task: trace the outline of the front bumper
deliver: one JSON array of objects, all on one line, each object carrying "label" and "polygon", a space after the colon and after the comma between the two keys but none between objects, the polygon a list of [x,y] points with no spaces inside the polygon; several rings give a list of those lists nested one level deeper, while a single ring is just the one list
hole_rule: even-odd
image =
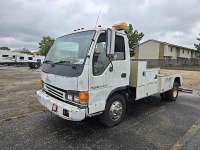
[{"label": "front bumper", "polygon": [[[83,109],[77,107],[66,103],[58,100],[48,95],[41,90],[37,91],[37,97],[40,103],[45,107],[52,112],[56,114],[62,118],[69,120],[76,121],[80,121],[84,119],[85,119],[86,114],[86,110],[85,108]],[[63,116],[64,109],[68,111],[68,117],[64,115]],[[57,110],[55,111],[53,111],[53,105],[55,105],[57,106]]]}]

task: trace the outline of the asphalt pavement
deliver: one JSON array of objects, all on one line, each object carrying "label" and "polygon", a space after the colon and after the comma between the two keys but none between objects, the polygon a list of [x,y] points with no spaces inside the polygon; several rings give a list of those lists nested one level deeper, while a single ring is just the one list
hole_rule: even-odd
[{"label": "asphalt pavement", "polygon": [[[132,112],[127,113],[123,121],[119,125],[112,127],[106,127],[101,124],[98,117],[88,118],[86,120],[79,122],[74,122],[65,120],[47,111],[43,110],[41,106],[36,99],[35,92],[39,88],[39,84],[35,83],[39,78],[40,74],[29,71],[9,72],[11,70],[6,70],[5,74],[9,73],[13,75],[8,77],[1,74],[3,70],[0,70],[1,79],[0,84],[4,85],[4,88],[0,88],[0,118],[0,150],[9,149],[18,150],[25,149],[70,149],[74,150],[79,149],[88,150],[93,149],[97,150],[134,149],[192,149],[196,150],[200,149],[200,97],[192,94],[180,93],[177,101],[171,102],[162,101],[158,95],[153,96],[138,101],[132,105]],[[7,87],[6,82],[13,83],[13,85]],[[30,97],[24,95],[26,91]],[[22,74],[21,78],[17,75]],[[27,81],[22,83],[20,82],[26,80]],[[15,93],[12,92],[14,87]],[[34,86],[34,90],[30,88]],[[13,96],[8,97],[9,94]],[[21,95],[21,102],[19,99]]]},{"label": "asphalt pavement", "polygon": [[[89,118],[81,122],[74,122],[68,121],[51,114],[50,112],[42,112],[29,115],[23,118],[19,118],[4,122],[0,128],[1,142],[0,149],[100,149],[98,150],[107,149],[107,150],[114,149],[168,149],[172,148],[193,149],[195,150],[200,149],[200,97],[192,97],[188,94],[181,94],[176,102],[164,102],[160,100],[160,98],[155,96],[139,101],[135,104],[133,112],[127,114],[121,124],[113,127],[105,127],[99,122],[98,117]],[[179,142],[180,138],[184,138],[180,146]],[[195,132],[190,129],[195,126]],[[183,136],[189,133],[189,136],[185,137]]]}]

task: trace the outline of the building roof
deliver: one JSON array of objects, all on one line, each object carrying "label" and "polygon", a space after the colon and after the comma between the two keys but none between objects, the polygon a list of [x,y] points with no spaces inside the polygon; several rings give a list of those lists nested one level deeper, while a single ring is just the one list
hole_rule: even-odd
[{"label": "building roof", "polygon": [[139,44],[140,45],[141,45],[150,41],[151,41],[164,44],[167,45],[177,47],[184,49],[190,50],[193,51],[197,51],[194,49],[190,48],[178,45],[165,42],[152,39],[150,39],[146,41]]}]

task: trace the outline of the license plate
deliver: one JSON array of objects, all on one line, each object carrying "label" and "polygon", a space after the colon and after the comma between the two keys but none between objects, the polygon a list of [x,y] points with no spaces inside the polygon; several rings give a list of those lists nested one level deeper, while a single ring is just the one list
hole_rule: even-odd
[{"label": "license plate", "polygon": [[57,112],[58,107],[55,103],[54,105],[53,103],[52,110],[53,111]]}]

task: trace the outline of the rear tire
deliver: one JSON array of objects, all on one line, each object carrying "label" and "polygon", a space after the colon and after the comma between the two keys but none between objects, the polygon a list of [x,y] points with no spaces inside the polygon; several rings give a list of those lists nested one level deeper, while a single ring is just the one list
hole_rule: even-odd
[{"label": "rear tire", "polygon": [[168,93],[166,92],[162,93],[161,92],[160,96],[162,100],[166,100],[167,98],[166,94]]},{"label": "rear tire", "polygon": [[99,117],[101,122],[106,126],[112,126],[116,125],[121,122],[124,117],[126,109],[126,104],[125,100],[123,96],[119,94],[114,94],[113,96],[108,99],[104,112]]},{"label": "rear tire", "polygon": [[40,67],[38,63],[34,63],[34,68],[37,69]]},{"label": "rear tire", "polygon": [[170,101],[176,101],[176,100],[178,96],[179,88],[179,84],[176,82],[174,82],[173,88],[169,91],[167,93],[167,99]]}]

